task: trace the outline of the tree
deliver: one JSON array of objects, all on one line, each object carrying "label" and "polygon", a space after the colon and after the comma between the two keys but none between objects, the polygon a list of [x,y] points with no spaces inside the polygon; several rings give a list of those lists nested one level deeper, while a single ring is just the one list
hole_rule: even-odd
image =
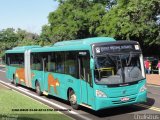
[{"label": "tree", "polygon": [[18,38],[16,34],[15,33],[15,29],[11,28],[6,28],[8,29],[2,29],[4,30],[0,31],[0,39],[1,45],[0,43],[1,47],[0,46],[1,51],[2,51],[6,49],[8,49],[12,47],[16,46]]},{"label": "tree", "polygon": [[18,28],[16,32],[17,38],[18,36],[18,41],[17,46],[24,46],[33,45],[37,45],[38,44],[39,36],[39,35],[32,33],[25,31],[27,30],[23,30],[19,28]]},{"label": "tree", "polygon": [[0,57],[4,55],[4,51],[8,49],[10,49],[17,46],[33,45],[35,45],[39,44],[38,42],[39,36],[36,34],[28,32],[19,28],[16,30],[12,28],[6,28],[8,29],[4,29],[0,31],[0,44],[1,42],[0,47]]},{"label": "tree", "polygon": [[[48,19],[49,23],[50,24],[44,27],[43,27],[41,36],[48,36],[45,39],[51,40],[53,43],[59,41],[70,39],[79,39],[84,38],[97,36],[96,32],[95,34],[96,27],[97,27],[100,25],[103,15],[105,15],[105,4],[109,1],[107,0],[101,0],[103,1],[95,0],[59,0],[60,4],[58,9],[55,11],[50,13]],[[47,29],[47,33],[46,31]]]},{"label": "tree", "polygon": [[153,48],[157,48],[160,44],[160,16],[160,0],[100,0],[58,0],[60,4],[59,8],[54,12],[50,13],[49,18],[49,27],[51,31],[53,40],[55,38],[54,42],[69,39],[77,39],[89,37],[102,36],[108,36],[113,37],[117,39],[130,40],[135,40],[139,41],[144,51],[148,48],[153,46]]},{"label": "tree", "polygon": [[46,25],[42,26],[42,32],[39,39],[39,45],[43,45],[42,46],[51,44],[55,42],[54,40],[55,40],[53,37],[51,30],[49,25]]},{"label": "tree", "polygon": [[0,57],[4,55],[4,51],[7,49],[9,49],[15,46],[16,46],[17,42],[17,35],[15,33],[15,29],[11,28],[6,28],[8,29],[4,29],[0,31],[0,44],[1,42],[0,47]]},{"label": "tree", "polygon": [[100,26],[96,29],[97,34],[100,36],[110,36],[114,37],[118,39],[131,40],[131,39],[136,40],[140,42],[142,46],[145,45],[149,45],[160,44],[160,26],[156,23],[157,19],[156,19],[160,12],[160,1],[158,0],[126,0],[117,0],[117,5],[116,5],[109,10],[103,18],[103,19]]}]

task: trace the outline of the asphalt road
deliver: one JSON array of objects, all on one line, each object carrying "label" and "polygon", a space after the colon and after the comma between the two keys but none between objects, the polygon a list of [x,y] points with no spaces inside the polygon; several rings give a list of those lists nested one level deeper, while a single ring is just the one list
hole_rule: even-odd
[{"label": "asphalt road", "polygon": [[[34,96],[23,93],[22,91],[16,90],[18,91],[42,102],[55,109],[59,109],[58,105],[71,110],[71,112],[65,111],[62,112],[72,117],[74,119],[84,119],[103,120],[128,120],[145,119],[150,120],[150,118],[154,118],[158,120],[160,119],[160,86],[147,85],[148,95],[147,103],[120,107],[107,109],[98,111],[94,111],[87,108],[83,107],[82,106],[80,110],[74,110],[70,107],[69,103],[65,101],[52,96],[41,96],[42,99],[45,99],[43,100],[41,100],[36,97],[33,97],[36,96],[37,96],[34,90],[21,86],[19,87],[23,87],[26,90],[31,94],[35,95]],[[5,76],[5,69],[2,67],[0,67],[0,80],[4,82],[9,84],[12,89],[15,89],[15,87],[11,87],[14,85],[10,84],[10,83]],[[45,101],[49,101],[50,102],[45,102]],[[144,117],[147,116],[149,117]],[[54,104],[51,104],[52,103]]]}]

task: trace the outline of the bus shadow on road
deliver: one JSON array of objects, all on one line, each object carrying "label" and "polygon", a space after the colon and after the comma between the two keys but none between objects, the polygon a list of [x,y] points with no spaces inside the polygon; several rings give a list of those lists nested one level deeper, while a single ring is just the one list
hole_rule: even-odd
[{"label": "bus shadow on road", "polygon": [[50,95],[49,95],[45,97],[49,98],[48,99],[52,100],[52,99],[58,102],[60,102],[67,105],[70,105],[69,101],[64,100],[60,98]]},{"label": "bus shadow on road", "polygon": [[[86,114],[88,113],[96,116],[99,117],[103,118],[104,117],[108,117],[118,115],[127,114],[131,113],[131,114],[135,112],[138,112],[149,109],[149,108],[138,106],[136,104],[134,105],[129,105],[112,108],[109,108],[97,111],[91,110],[87,108],[83,107],[81,107],[81,110],[86,112]],[[152,106],[154,105],[155,101],[153,98],[147,98],[147,102],[145,103],[140,103],[146,105],[153,107]]]},{"label": "bus shadow on road", "polygon": [[149,106],[153,106],[155,102],[155,99],[151,98],[148,97],[147,100],[146,104],[145,102],[144,104]]}]

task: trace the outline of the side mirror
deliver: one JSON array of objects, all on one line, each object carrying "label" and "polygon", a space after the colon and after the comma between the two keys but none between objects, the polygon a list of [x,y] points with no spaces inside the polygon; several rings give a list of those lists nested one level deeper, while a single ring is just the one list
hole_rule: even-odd
[{"label": "side mirror", "polygon": [[95,69],[95,65],[94,60],[92,57],[90,60],[90,68],[91,70]]}]

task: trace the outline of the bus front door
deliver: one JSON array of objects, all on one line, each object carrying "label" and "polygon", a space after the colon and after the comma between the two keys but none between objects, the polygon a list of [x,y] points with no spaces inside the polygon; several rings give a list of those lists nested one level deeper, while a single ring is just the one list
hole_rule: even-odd
[{"label": "bus front door", "polygon": [[93,95],[92,93],[93,89],[93,88],[90,84],[91,78],[90,65],[90,61],[89,56],[82,56],[80,57],[79,58],[79,77],[81,81],[80,83],[82,84],[80,85],[81,91],[81,98],[82,104],[92,105],[90,104],[92,104],[90,100],[91,97],[92,99]]}]

